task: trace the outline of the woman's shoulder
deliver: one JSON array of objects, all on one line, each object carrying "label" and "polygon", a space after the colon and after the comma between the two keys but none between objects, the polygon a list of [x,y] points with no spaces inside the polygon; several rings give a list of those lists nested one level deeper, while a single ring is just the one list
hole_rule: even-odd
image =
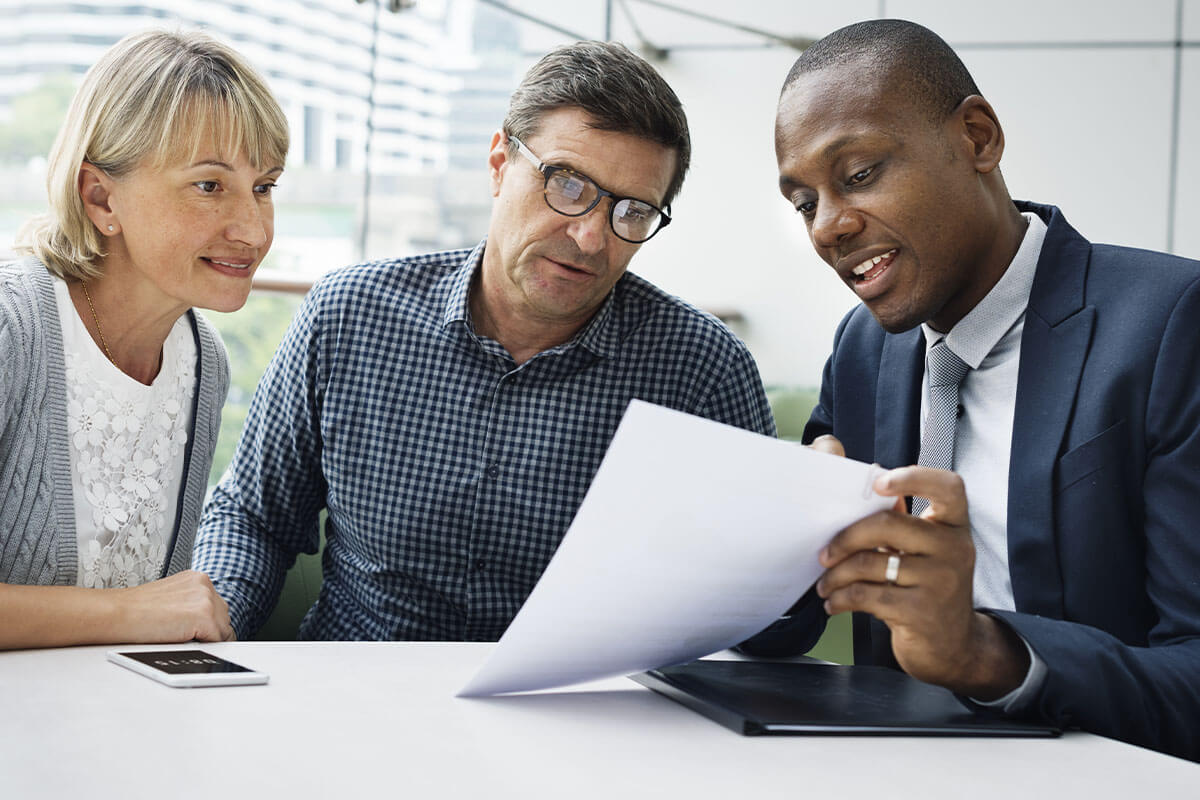
[{"label": "woman's shoulder", "polygon": [[3,355],[3,362],[0,366],[0,391],[4,396],[0,401],[0,418],[14,410],[13,402],[28,408],[40,407],[57,365],[61,368],[61,334],[59,330],[53,278],[38,261],[25,260],[0,265],[0,351]]},{"label": "woman's shoulder", "polygon": [[192,309],[188,315],[194,322],[203,375],[207,367],[218,380],[218,390],[223,397],[227,390],[230,379],[230,370],[226,348],[218,329],[198,309]]},{"label": "woman's shoulder", "polygon": [[192,308],[189,315],[191,319],[195,321],[196,332],[200,339],[201,347],[214,347],[224,350],[223,341],[216,327],[204,314],[200,309]]},{"label": "woman's shoulder", "polygon": [[5,305],[26,306],[32,309],[40,306],[46,301],[53,302],[54,277],[38,259],[31,257],[27,257],[16,260],[0,263],[0,295]]},{"label": "woman's shoulder", "polygon": [[48,311],[54,306],[54,278],[39,261],[31,257],[0,264],[0,330],[11,332],[18,331],[23,340],[35,335]]}]

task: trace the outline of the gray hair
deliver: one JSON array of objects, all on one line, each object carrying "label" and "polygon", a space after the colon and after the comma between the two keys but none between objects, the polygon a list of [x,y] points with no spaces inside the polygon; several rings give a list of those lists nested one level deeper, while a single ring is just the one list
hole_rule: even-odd
[{"label": "gray hair", "polygon": [[78,188],[79,171],[85,161],[117,179],[142,166],[160,168],[173,158],[193,156],[206,132],[215,131],[225,152],[246,155],[256,169],[283,165],[290,144],[286,117],[262,77],[235,51],[202,32],[147,31],[126,36],[109,49],[85,75],[49,154],[47,180],[49,213],[30,220],[18,235],[17,250],[38,257],[51,272],[66,279],[85,279],[99,275],[98,261],[105,256],[104,241],[86,213]]},{"label": "gray hair", "polygon": [[686,117],[678,97],[658,72],[647,62],[619,43],[584,41],[560,47],[547,54],[529,70],[512,96],[503,125],[504,132],[521,140],[536,134],[545,114],[561,108],[579,108],[591,118],[591,128],[630,134],[675,150],[677,157],[676,168],[662,202],[667,207],[680,190],[690,162],[691,143]]}]

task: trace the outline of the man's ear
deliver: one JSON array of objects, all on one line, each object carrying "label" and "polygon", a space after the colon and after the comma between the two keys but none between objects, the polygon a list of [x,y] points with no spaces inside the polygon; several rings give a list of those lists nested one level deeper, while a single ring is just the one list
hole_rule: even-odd
[{"label": "man's ear", "polygon": [[995,111],[985,99],[978,95],[970,95],[961,102],[953,115],[961,131],[971,159],[977,171],[982,174],[990,173],[998,167],[1004,150],[1004,134]]},{"label": "man's ear", "polygon": [[85,211],[102,236],[114,235],[120,231],[120,226],[110,202],[114,182],[103,170],[85,161],[80,168],[77,179],[77,186]]},{"label": "man's ear", "polygon": [[488,157],[489,172],[491,189],[493,197],[498,196],[508,155],[509,138],[502,130],[497,130],[492,136],[491,147]]}]

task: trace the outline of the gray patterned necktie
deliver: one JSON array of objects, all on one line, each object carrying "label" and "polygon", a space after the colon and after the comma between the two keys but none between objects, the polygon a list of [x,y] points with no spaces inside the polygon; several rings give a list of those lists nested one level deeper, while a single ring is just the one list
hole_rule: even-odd
[{"label": "gray patterned necktie", "polygon": [[[932,346],[927,355],[927,372],[929,387],[929,406],[917,464],[951,471],[954,467],[955,440],[957,423],[959,387],[970,367],[950,349],[943,338]],[[914,497],[912,501],[912,515],[919,516],[930,504],[925,498]]]}]

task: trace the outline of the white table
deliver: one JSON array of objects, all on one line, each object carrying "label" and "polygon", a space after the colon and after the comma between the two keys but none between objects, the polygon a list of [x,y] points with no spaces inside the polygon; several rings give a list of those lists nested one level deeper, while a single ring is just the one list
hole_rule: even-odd
[{"label": "white table", "polygon": [[1200,797],[1200,765],[1091,735],[1074,733],[1055,739],[994,739],[835,737],[742,737],[622,677],[550,693],[467,700],[452,697],[488,654],[491,644],[407,643],[245,643],[201,646],[206,650],[270,674],[269,685],[175,690],[105,661],[105,647],[0,652],[0,799],[62,798],[139,800],[143,798],[481,798],[779,798],[1044,798]]}]

